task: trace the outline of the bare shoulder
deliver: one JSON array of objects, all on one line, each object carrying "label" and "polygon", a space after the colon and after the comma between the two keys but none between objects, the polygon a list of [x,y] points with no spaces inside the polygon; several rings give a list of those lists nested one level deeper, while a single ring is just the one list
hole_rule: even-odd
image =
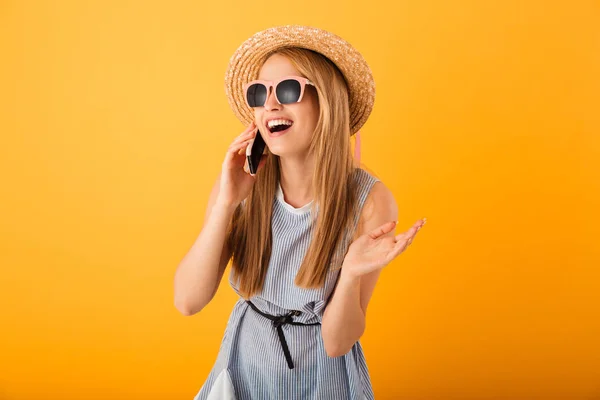
[{"label": "bare shoulder", "polygon": [[393,221],[398,219],[398,208],[397,203],[391,190],[381,181],[376,181],[373,185],[366,198],[359,217],[357,228],[354,235],[353,240],[359,237],[363,234],[389,221]]}]

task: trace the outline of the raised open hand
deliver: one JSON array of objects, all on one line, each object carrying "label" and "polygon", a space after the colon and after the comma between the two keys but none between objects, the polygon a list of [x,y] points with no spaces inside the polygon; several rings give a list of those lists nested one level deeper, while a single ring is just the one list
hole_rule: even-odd
[{"label": "raised open hand", "polygon": [[409,246],[419,230],[426,222],[426,218],[418,221],[410,228],[406,231],[395,236],[382,236],[391,231],[396,227],[396,221],[388,222],[373,230],[361,236],[352,242],[344,259],[342,270],[347,274],[357,277],[367,274],[373,271],[384,267],[400,254]]}]

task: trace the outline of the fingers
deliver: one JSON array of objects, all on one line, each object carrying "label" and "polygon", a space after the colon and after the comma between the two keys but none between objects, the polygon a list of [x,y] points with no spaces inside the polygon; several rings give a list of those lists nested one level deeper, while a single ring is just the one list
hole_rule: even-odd
[{"label": "fingers", "polygon": [[405,241],[413,237],[416,233],[418,231],[417,228],[413,227],[410,228],[410,229],[395,236],[396,241]]},{"label": "fingers", "polygon": [[232,145],[235,144],[240,143],[249,139],[251,139],[255,137],[256,135],[256,130],[251,130],[253,131],[247,132],[237,137],[232,143]]},{"label": "fingers", "polygon": [[[378,227],[369,233],[371,238],[375,239],[389,232],[395,228],[397,224],[397,221],[389,221]],[[421,220],[415,223],[408,231],[401,233],[395,236],[396,241],[404,239],[409,237],[413,237],[420,228],[425,223],[421,223]]]},{"label": "fingers", "polygon": [[240,142],[236,142],[231,144],[228,148],[226,156],[227,160],[231,160],[237,155],[239,156],[241,151],[245,149],[250,143],[253,139],[251,138]]},{"label": "fingers", "polygon": [[391,230],[395,228],[397,221],[389,221],[369,232],[369,235],[372,239],[376,239],[382,235],[387,233],[391,231]]},{"label": "fingers", "polygon": [[242,149],[244,149],[251,143],[253,139],[251,138],[243,141],[231,144],[228,149],[229,152],[238,152]]},{"label": "fingers", "polygon": [[233,155],[237,152],[238,155],[240,155],[243,147],[244,149],[250,141],[255,136],[255,130],[256,126],[253,120],[244,131],[238,136],[234,140],[229,146],[227,152],[227,158],[233,158]]},{"label": "fingers", "polygon": [[426,219],[425,219],[417,221],[417,222],[408,230],[395,236],[396,242],[399,243],[406,243],[406,246],[409,246],[412,242],[417,233],[425,223]]},{"label": "fingers", "polygon": [[238,155],[241,155],[242,148],[245,148],[250,141],[255,137],[256,133],[256,126],[254,121],[237,137],[236,137],[234,141],[229,145],[227,153],[227,157],[232,158],[236,151]]}]

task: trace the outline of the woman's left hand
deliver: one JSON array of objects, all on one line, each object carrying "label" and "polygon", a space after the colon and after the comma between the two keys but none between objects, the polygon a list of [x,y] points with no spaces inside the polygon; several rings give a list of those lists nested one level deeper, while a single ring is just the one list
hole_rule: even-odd
[{"label": "woman's left hand", "polygon": [[409,246],[419,230],[425,224],[426,218],[418,221],[410,228],[406,231],[395,236],[391,236],[381,237],[392,230],[397,226],[395,221],[388,222],[373,230],[361,236],[350,245],[342,266],[342,272],[350,275],[354,277],[358,277],[384,267],[405,250]]}]

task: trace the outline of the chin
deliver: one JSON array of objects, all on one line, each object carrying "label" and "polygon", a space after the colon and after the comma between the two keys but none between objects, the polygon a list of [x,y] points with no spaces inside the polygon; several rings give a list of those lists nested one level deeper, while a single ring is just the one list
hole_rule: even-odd
[{"label": "chin", "polygon": [[268,149],[270,153],[279,157],[293,157],[295,158],[304,154],[308,152],[308,148],[300,148],[297,146],[292,144],[290,145],[276,145]]},{"label": "chin", "polygon": [[272,146],[274,147],[269,147],[269,153],[280,157],[289,155],[289,151],[284,147],[286,146]]}]

